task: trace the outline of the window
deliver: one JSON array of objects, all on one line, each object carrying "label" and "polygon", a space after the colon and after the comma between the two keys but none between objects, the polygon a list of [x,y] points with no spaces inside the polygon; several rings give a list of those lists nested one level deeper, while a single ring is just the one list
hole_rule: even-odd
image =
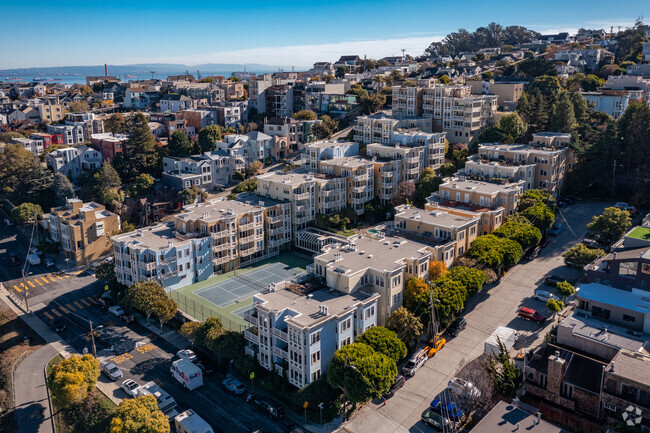
[{"label": "window", "polygon": [[319,379],[321,375],[321,370],[319,369],[312,373],[312,382],[313,382]]},{"label": "window", "polygon": [[650,264],[648,263],[642,263],[641,268],[641,272],[646,274],[650,274]]},{"label": "window", "polygon": [[619,267],[619,275],[621,276],[632,277],[636,276],[637,272],[637,268],[638,266],[637,262],[622,262]]},{"label": "window", "polygon": [[592,308],[592,316],[600,318],[609,319],[610,315],[610,310],[601,308],[602,307],[594,306]]},{"label": "window", "polygon": [[622,397],[627,400],[634,402],[636,402],[638,397],[638,390],[636,387],[629,385],[625,384],[621,384],[621,397]]},{"label": "window", "polygon": [[399,304],[401,300],[401,293],[397,293],[393,295],[392,300],[393,305]]},{"label": "window", "polygon": [[348,319],[344,320],[341,325],[341,331],[343,332],[349,329],[350,329],[351,325],[351,321],[349,317]]},{"label": "window", "polygon": [[320,331],[314,332],[316,333],[311,334],[311,343],[312,345],[320,341]]},{"label": "window", "polygon": [[623,314],[623,320],[629,322],[635,322],[635,317],[625,314]]},{"label": "window", "polygon": [[365,319],[373,317],[375,313],[375,307],[374,305],[365,310]]},{"label": "window", "polygon": [[312,364],[314,364],[320,361],[320,350],[319,350],[311,354]]},{"label": "window", "polygon": [[573,393],[573,386],[569,384],[565,383],[562,383],[561,396],[566,398],[568,399],[572,399]]}]

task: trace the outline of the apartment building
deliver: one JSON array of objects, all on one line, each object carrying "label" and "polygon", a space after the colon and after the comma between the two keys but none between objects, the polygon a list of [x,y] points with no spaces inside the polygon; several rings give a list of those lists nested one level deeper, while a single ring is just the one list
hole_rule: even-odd
[{"label": "apartment building", "polygon": [[68,199],[65,206],[52,208],[49,214],[43,215],[44,226],[53,242],[60,242],[66,258],[71,260],[75,265],[84,265],[103,256],[111,251],[112,245],[111,235],[120,231],[120,217],[116,214],[109,211],[103,205],[93,202],[84,203],[78,199]]},{"label": "apartment building", "polygon": [[61,173],[74,180],[78,179],[81,174],[91,172],[101,167],[103,161],[101,152],[86,146],[79,146],[74,148],[70,147],[57,149],[45,155],[46,166],[51,169],[54,173]]},{"label": "apartment building", "polygon": [[[617,75],[610,75],[601,90],[626,91],[637,91],[641,90],[643,93],[643,100],[650,103],[650,81],[639,76]],[[650,42],[648,42],[643,45],[648,47],[648,51],[650,54]]]},{"label": "apartment building", "polygon": [[306,144],[303,153],[302,166],[310,171],[314,172],[318,171],[319,163],[321,160],[336,159],[351,156],[359,155],[359,144],[354,142],[345,142],[333,140],[321,140]]},{"label": "apartment building", "polygon": [[104,161],[112,161],[115,156],[119,154],[124,154],[128,153],[128,149],[127,144],[128,140],[128,136],[123,134],[104,133],[102,134],[93,134],[91,137],[91,146],[100,152]]},{"label": "apartment building", "polygon": [[394,219],[394,228],[396,232],[402,234],[406,237],[417,240],[428,245],[432,255],[432,259],[444,262],[448,267],[468,250],[471,244],[479,234],[480,218],[473,216],[465,216],[451,213],[438,209],[432,211],[419,209],[408,205],[403,205],[396,208],[396,213]]},{"label": "apartment building", "polygon": [[312,125],[319,122],[318,120],[309,121],[303,120],[297,120],[290,117],[277,117],[273,118],[269,118],[264,124],[264,134],[271,136],[277,136],[286,138],[289,149],[293,152],[301,150],[308,139]]},{"label": "apartment building", "polygon": [[86,140],[84,124],[80,122],[75,122],[74,124],[54,125],[51,124],[47,126],[47,131],[50,133],[63,135],[62,136],[66,144],[70,146],[82,143]]},{"label": "apartment building", "polygon": [[230,81],[229,79],[218,84],[218,86],[223,90],[226,100],[234,100],[244,98],[245,94],[244,84],[240,82]]},{"label": "apartment building", "polygon": [[258,131],[252,131],[245,134],[230,134],[225,136],[223,141],[216,142],[216,149],[225,151],[239,155],[245,159],[249,163],[255,161],[263,161],[271,155],[273,144],[272,145],[273,137]]},{"label": "apartment building", "polygon": [[33,139],[42,140],[44,148],[46,149],[50,146],[55,145],[61,145],[65,144],[62,135],[58,134],[38,133],[34,133],[29,136]]},{"label": "apartment building", "polygon": [[639,100],[644,100],[644,90],[602,90],[594,92],[581,92],[581,94],[594,111],[606,113],[616,119],[620,118],[631,102]]},{"label": "apartment building", "polygon": [[475,80],[473,81],[468,81],[465,83],[471,87],[471,93],[477,95],[483,94],[496,95],[498,98],[497,102],[498,107],[502,107],[509,102],[517,102],[523,93],[523,83],[519,82],[500,82]]},{"label": "apartment building", "polygon": [[379,295],[377,310],[377,325],[384,325],[387,317],[403,304],[403,291],[406,283],[412,276],[428,279],[428,270],[431,253],[424,244],[396,237],[385,236],[380,239],[359,236],[355,239],[350,239],[351,244],[345,245],[333,244],[325,248],[324,252],[314,257],[313,272],[325,279],[327,286],[345,294],[352,295],[360,292]]},{"label": "apartment building", "polygon": [[524,180],[524,190],[533,189],[544,189],[556,197],[563,186],[567,169],[567,156],[568,152],[566,148],[541,147],[519,144],[511,144],[487,143],[480,144],[478,154],[467,160],[464,172],[469,177],[479,179],[505,179],[513,181]]},{"label": "apartment building", "polygon": [[44,152],[45,148],[44,144],[42,139],[38,138],[29,138],[19,137],[17,138],[12,138],[12,143],[22,146],[26,150],[37,156],[42,154]]},{"label": "apartment building", "polygon": [[424,163],[423,167],[430,167],[437,171],[441,167],[444,162],[445,146],[446,133],[435,133],[425,132],[415,129],[407,129],[399,128],[393,132],[391,144],[407,147],[416,147],[423,146],[425,151],[424,154]]},{"label": "apartment building", "polygon": [[[367,156],[375,158],[379,160],[396,160],[399,165],[398,171],[399,177],[399,181],[411,181],[415,182],[419,178],[421,173],[425,166],[425,149],[423,146],[411,147],[402,147],[399,145],[392,146],[379,144],[369,144],[366,148]],[[385,169],[382,173],[386,173]]]},{"label": "apartment building", "polygon": [[289,383],[300,388],[317,380],[324,374],[337,350],[348,344],[353,343],[357,336],[369,328],[378,324],[377,315],[379,295],[359,292],[347,294],[328,291],[324,289],[309,290],[304,286],[286,283],[276,284],[269,293],[255,295],[253,299],[253,309],[243,316],[252,328],[243,332],[247,342],[245,353],[258,361],[262,367],[286,376]]},{"label": "apartment building", "polygon": [[400,171],[401,165],[400,160],[392,159],[385,159],[373,158],[374,174],[374,184],[375,196],[377,196],[382,204],[390,202],[398,191],[401,176]]},{"label": "apartment building", "polygon": [[48,103],[46,104],[38,104],[37,106],[38,112],[39,110],[40,123],[50,123],[57,122],[63,119],[63,114],[64,110],[62,104],[56,104]]},{"label": "apartment building", "polygon": [[342,177],[346,179],[346,200],[347,206],[353,208],[358,215],[364,214],[364,207],[366,203],[374,198],[374,162],[370,159],[356,156],[346,157],[321,161],[319,168],[320,172],[331,176]]},{"label": "apartment building", "polygon": [[191,98],[185,95],[173,94],[169,94],[160,98],[160,111],[164,113],[168,112],[175,113],[180,111],[192,109],[196,108],[195,101]]},{"label": "apartment building", "polygon": [[390,116],[383,112],[379,112],[371,115],[361,116],[357,117],[354,129],[354,140],[359,143],[368,144],[372,143],[389,144],[394,144],[393,134],[400,128],[407,129],[415,129],[426,132],[432,132],[432,119],[429,117],[408,117],[398,118],[394,116]]},{"label": "apartment building", "polygon": [[294,231],[302,229],[315,219],[316,215],[316,177],[311,173],[294,173],[285,174],[281,173],[266,173],[257,177],[257,194],[261,196],[267,197],[282,201],[290,204],[292,211],[292,226]]}]

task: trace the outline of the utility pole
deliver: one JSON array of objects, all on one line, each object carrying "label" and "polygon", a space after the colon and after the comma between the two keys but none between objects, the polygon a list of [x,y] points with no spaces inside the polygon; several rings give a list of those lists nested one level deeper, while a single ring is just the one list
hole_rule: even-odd
[{"label": "utility pole", "polygon": [[430,287],[429,294],[430,300],[431,318],[431,322],[430,331],[432,334],[432,339],[436,337],[437,335],[437,324],[435,314],[435,309],[433,300],[433,296],[431,288]]},{"label": "utility pole", "polygon": [[97,357],[96,352],[96,348],[95,344],[93,326],[92,321],[89,321],[90,327],[90,332],[92,344],[93,355],[96,359]]},{"label": "utility pole", "polygon": [[612,183],[612,199],[614,198],[615,192],[615,181],[617,160],[614,160],[613,168]]},{"label": "utility pole", "polygon": [[24,291],[24,299],[26,311],[29,312],[28,298],[27,295],[27,286],[25,283],[25,271],[23,266],[22,273],[22,284]]}]

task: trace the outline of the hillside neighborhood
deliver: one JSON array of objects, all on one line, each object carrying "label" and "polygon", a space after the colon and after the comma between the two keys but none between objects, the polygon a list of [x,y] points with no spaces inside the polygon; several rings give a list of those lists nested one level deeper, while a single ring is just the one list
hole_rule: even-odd
[{"label": "hillside neighborhood", "polygon": [[0,433],[427,432],[642,432],[650,430],[650,27],[640,18],[633,25],[544,34],[516,25],[489,24],[471,31],[460,28],[419,52],[373,59],[361,52],[320,59],[307,70],[233,71],[230,76],[184,71],[163,78],[112,73],[108,63],[97,76],[79,77],[77,84],[49,77],[0,76]]}]

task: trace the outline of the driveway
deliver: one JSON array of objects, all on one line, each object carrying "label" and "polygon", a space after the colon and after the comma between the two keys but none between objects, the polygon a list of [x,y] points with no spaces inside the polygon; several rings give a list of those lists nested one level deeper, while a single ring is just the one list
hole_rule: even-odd
[{"label": "driveway", "polygon": [[430,430],[420,420],[421,413],[427,408],[432,400],[445,389],[448,382],[456,373],[460,365],[474,360],[483,353],[484,341],[499,326],[507,326],[518,330],[520,335],[515,349],[537,346],[552,326],[549,320],[543,328],[533,322],[516,318],[516,312],[522,306],[530,306],[545,312],[545,304],[532,298],[535,288],[542,284],[545,277],[551,274],[563,276],[569,280],[578,280],[581,272],[564,267],[561,253],[575,245],[584,237],[586,226],[594,215],[599,215],[606,208],[606,203],[580,203],[561,210],[569,226],[547,246],[535,260],[517,265],[512,269],[493,287],[485,290],[470,300],[466,308],[467,328],[446,344],[444,348],[423,367],[389,400],[387,405],[369,403],[344,426],[352,433],[417,432]]}]

